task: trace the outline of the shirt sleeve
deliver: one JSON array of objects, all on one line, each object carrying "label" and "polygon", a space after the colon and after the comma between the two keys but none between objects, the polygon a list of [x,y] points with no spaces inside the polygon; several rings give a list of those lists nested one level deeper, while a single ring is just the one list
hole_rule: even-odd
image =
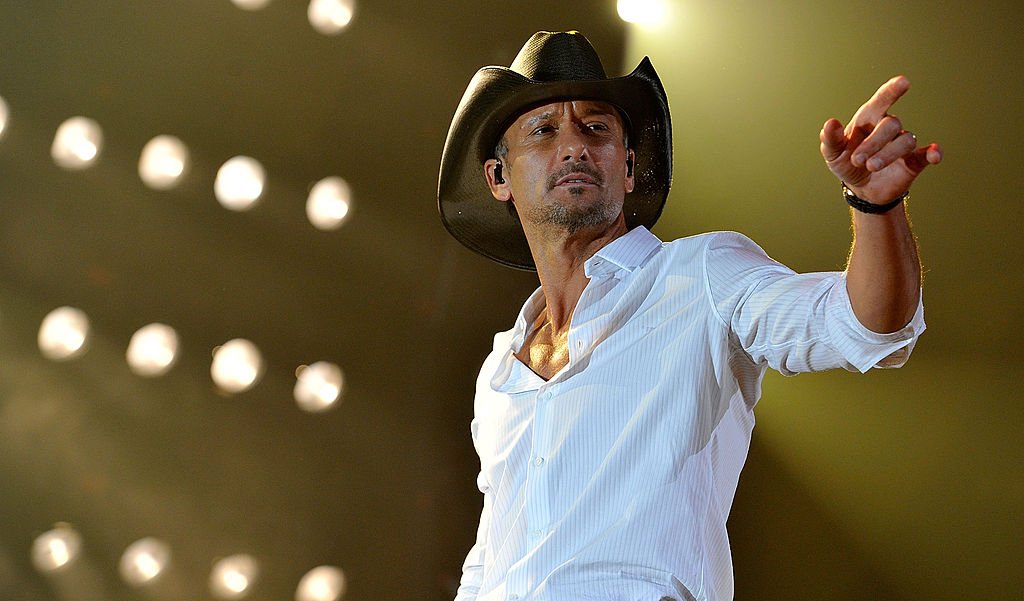
[{"label": "shirt sleeve", "polygon": [[[477,599],[482,582],[485,562],[487,534],[490,525],[491,507],[491,497],[489,485],[486,481],[481,470],[477,478],[478,489],[484,494],[484,501],[475,542],[464,560],[462,578],[454,601],[473,601]],[[477,427],[475,419],[471,427],[475,443]]]},{"label": "shirt sleeve", "polygon": [[920,297],[915,315],[906,326],[893,333],[876,333],[862,325],[853,312],[846,286],[846,275],[842,271],[799,274],[772,259],[750,239],[738,233],[722,232],[711,236],[705,251],[705,271],[709,296],[717,315],[728,329],[735,343],[757,363],[764,363],[786,375],[841,367],[847,370],[865,372],[873,367],[899,367],[905,363],[919,335],[924,331],[923,306]]}]

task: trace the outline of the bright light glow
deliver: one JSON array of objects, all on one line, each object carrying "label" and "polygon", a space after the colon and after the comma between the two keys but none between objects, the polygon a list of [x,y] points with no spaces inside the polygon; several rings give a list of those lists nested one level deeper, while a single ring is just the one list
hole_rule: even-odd
[{"label": "bright light glow", "polygon": [[251,556],[243,554],[238,554],[221,559],[215,563],[211,573],[209,586],[213,595],[222,599],[241,599],[249,594],[258,576],[259,570],[258,562]]},{"label": "bright light glow", "polygon": [[89,329],[89,321],[84,312],[79,309],[71,307],[61,307],[50,312],[43,320],[38,335],[38,345],[43,355],[50,359],[57,361],[71,359],[85,352]]},{"label": "bright light glow", "polygon": [[119,566],[120,575],[126,583],[133,585],[143,585],[152,581],[162,574],[169,564],[171,555],[169,545],[157,539],[148,537],[139,540],[130,545],[122,555]]},{"label": "bright light glow", "polygon": [[31,555],[33,564],[39,572],[52,572],[65,567],[70,564],[78,557],[81,546],[81,536],[68,524],[58,524],[52,529],[38,536],[33,543]]},{"label": "bright light glow", "polygon": [[5,100],[0,96],[0,137],[1,139],[6,128],[7,123],[9,114],[9,109],[7,104]]},{"label": "bright light glow", "polygon": [[299,370],[296,384],[294,388],[294,397],[298,406],[303,410],[311,413],[322,412],[334,406],[340,397],[344,386],[344,378],[342,370],[336,365],[332,363],[321,361]]},{"label": "bright light glow", "polygon": [[306,206],[306,211],[309,221],[317,228],[321,230],[331,230],[339,228],[345,221],[350,211],[351,193],[349,185],[340,177],[328,177],[316,183],[311,189]]},{"label": "bright light glow", "polygon": [[646,25],[658,25],[663,23],[668,16],[668,0],[618,0],[617,5],[617,10],[621,19],[630,23]]},{"label": "bright light glow", "polygon": [[315,30],[324,35],[336,35],[348,26],[352,19],[354,10],[353,0],[310,0],[307,12],[308,20]]},{"label": "bright light glow", "polygon": [[93,120],[83,117],[72,117],[61,124],[56,133],[51,149],[51,155],[57,165],[70,170],[78,170],[86,168],[95,161],[102,147],[102,132],[99,125]]},{"label": "bright light glow", "polygon": [[218,171],[215,182],[215,194],[220,204],[226,208],[237,211],[243,211],[252,207],[262,194],[265,182],[265,173],[263,167],[255,159],[244,156],[236,156],[224,163]]},{"label": "bright light glow", "polygon": [[344,573],[339,568],[331,566],[320,566],[311,570],[304,575],[297,586],[295,597],[296,601],[338,601],[344,594],[346,587],[346,581]]},{"label": "bright light glow", "polygon": [[142,150],[139,163],[139,176],[145,184],[154,189],[163,190],[173,188],[187,172],[189,164],[189,155],[187,147],[180,139],[169,135],[159,135],[150,140]]},{"label": "bright light glow", "polygon": [[236,6],[245,10],[255,11],[264,8],[269,2],[269,0],[231,0]]},{"label": "bright light glow", "polygon": [[234,339],[215,349],[211,370],[213,381],[223,390],[230,393],[239,393],[252,387],[260,378],[263,368],[263,363],[261,355],[257,347],[250,341],[243,339]]},{"label": "bright light glow", "polygon": [[167,372],[176,360],[178,348],[178,337],[174,329],[169,326],[158,323],[152,323],[136,331],[130,340],[126,354],[127,361],[132,371],[139,375],[147,377],[153,377],[161,375]]}]

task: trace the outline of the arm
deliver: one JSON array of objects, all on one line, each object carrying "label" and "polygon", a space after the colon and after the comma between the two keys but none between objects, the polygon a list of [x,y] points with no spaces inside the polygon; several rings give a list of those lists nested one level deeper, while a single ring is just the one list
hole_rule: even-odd
[{"label": "arm", "polygon": [[468,553],[463,566],[463,572],[455,601],[476,601],[482,581],[485,561],[487,532],[490,519],[490,495],[485,493],[483,507],[475,543]]},{"label": "arm", "polygon": [[[908,79],[898,75],[887,82],[858,110],[845,128],[837,119],[828,119],[820,134],[822,155],[831,171],[859,197],[874,204],[884,204],[906,192],[926,166],[941,162],[942,151],[937,143],[918,148],[915,135],[903,129],[899,119],[887,112],[909,88]],[[916,244],[907,217],[904,205],[882,214],[853,213],[854,241],[847,269],[847,288],[855,315],[864,326],[875,332],[893,332],[908,323],[917,308],[921,281],[921,271]]]},{"label": "arm", "polygon": [[734,341],[755,364],[765,364],[786,375],[837,368],[863,372],[875,367],[899,367],[907,360],[917,338],[925,329],[922,312],[915,313],[907,326],[886,334],[876,333],[865,327],[854,313],[848,292],[847,275],[841,272],[797,273],[768,257],[761,248],[744,236],[727,231],[709,235],[705,255],[705,268],[709,300]]},{"label": "arm", "polygon": [[[463,572],[455,601],[475,601],[479,594],[479,590],[482,583],[487,551],[487,541],[490,525],[492,496],[490,492],[490,486],[482,470],[477,477],[477,487],[483,495],[483,503],[475,543],[467,554],[463,566]],[[478,431],[479,423],[475,418],[471,424],[471,432],[474,446],[478,445]]]}]

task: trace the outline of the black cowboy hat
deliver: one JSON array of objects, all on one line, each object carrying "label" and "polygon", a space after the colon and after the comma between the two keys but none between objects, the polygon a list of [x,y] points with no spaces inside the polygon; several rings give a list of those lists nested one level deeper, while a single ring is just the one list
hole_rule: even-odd
[{"label": "black cowboy hat", "polygon": [[487,159],[494,158],[495,145],[513,120],[530,108],[563,99],[596,100],[611,103],[625,115],[630,149],[635,150],[635,189],[625,197],[624,210],[627,228],[643,225],[650,228],[660,216],[671,184],[672,154],[670,113],[664,88],[648,57],[644,58],[630,75],[608,79],[597,53],[587,39],[578,32],[541,32],[534,34],[522,48],[509,68],[498,66],[483,67],[474,75],[453,117],[442,156],[438,188],[438,201],[442,221],[450,233],[465,246],[499,263],[524,270],[536,270],[521,224],[505,205],[490,196],[482,166]]}]

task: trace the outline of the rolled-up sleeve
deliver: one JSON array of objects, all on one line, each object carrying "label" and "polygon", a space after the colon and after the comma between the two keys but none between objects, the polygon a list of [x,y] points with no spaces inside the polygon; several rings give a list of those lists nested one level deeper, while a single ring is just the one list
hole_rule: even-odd
[{"label": "rolled-up sleeve", "polygon": [[923,307],[920,297],[915,315],[906,326],[893,333],[875,333],[861,324],[853,312],[846,286],[846,277],[844,272],[797,273],[772,259],[750,239],[737,233],[721,232],[710,237],[705,256],[708,293],[719,318],[728,329],[733,341],[756,363],[764,363],[786,375],[837,368],[863,372],[874,367],[889,368],[903,366],[919,336],[924,330]]},{"label": "rolled-up sleeve", "polygon": [[918,338],[925,328],[922,294],[919,292],[917,309],[910,322],[902,328],[892,333],[877,333],[865,327],[858,319],[853,311],[846,284],[846,273],[839,273],[840,279],[831,290],[826,307],[825,323],[828,330],[829,343],[857,370],[863,373],[872,368],[897,368],[903,366],[909,357]]}]

